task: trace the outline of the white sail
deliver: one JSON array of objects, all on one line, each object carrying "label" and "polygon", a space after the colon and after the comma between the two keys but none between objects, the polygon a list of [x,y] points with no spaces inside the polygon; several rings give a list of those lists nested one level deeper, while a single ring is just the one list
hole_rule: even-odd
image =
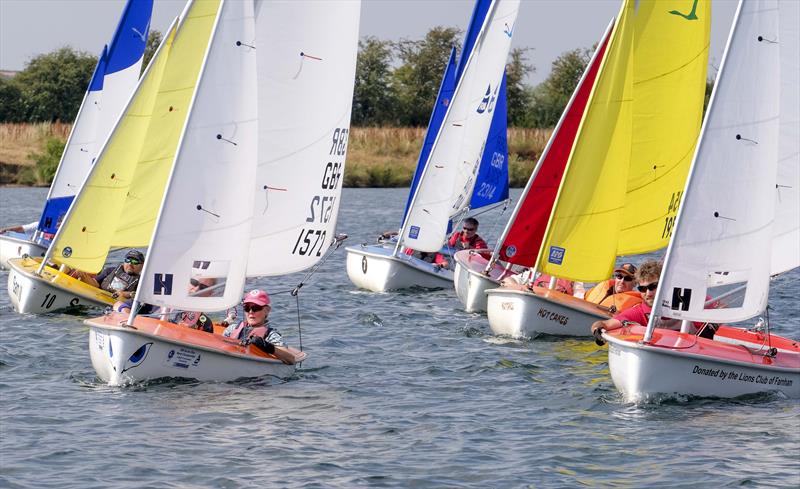
[{"label": "white sail", "polygon": [[[144,302],[189,310],[220,310],[239,302],[243,290],[252,216],[258,130],[256,67],[256,50],[252,44],[255,34],[253,2],[223,0],[200,77],[185,131],[181,140],[152,241],[137,299]],[[188,293],[190,280],[215,279],[218,284],[209,291],[193,296]]]},{"label": "white sail", "polygon": [[779,34],[781,94],[780,135],[775,224],[772,250],[771,273],[775,275],[800,266],[800,36],[798,32],[800,28],[800,3],[795,0],[780,0]]},{"label": "white sail", "polygon": [[[778,153],[780,75],[777,0],[754,0],[740,4],[687,184],[675,233],[666,258],[653,317],[663,316],[707,322],[733,322],[747,319],[763,312],[768,296],[770,269],[770,247],[773,231]],[[706,297],[718,297],[728,290],[741,287],[745,289],[744,297],[735,302],[706,306]]]},{"label": "white sail", "polygon": [[255,7],[257,33],[253,42],[257,46],[259,95],[258,104],[259,129],[258,164],[252,234],[247,269],[247,276],[280,275],[308,268],[318,261],[333,239],[338,212],[349,131],[354,81],[360,11],[360,1],[258,1]]},{"label": "white sail", "polygon": [[417,250],[430,252],[439,251],[446,236],[449,218],[463,211],[469,203],[492,117],[493,106],[501,83],[519,6],[519,0],[496,0],[493,4],[457,87],[433,148],[404,225],[401,240],[404,245]]}]

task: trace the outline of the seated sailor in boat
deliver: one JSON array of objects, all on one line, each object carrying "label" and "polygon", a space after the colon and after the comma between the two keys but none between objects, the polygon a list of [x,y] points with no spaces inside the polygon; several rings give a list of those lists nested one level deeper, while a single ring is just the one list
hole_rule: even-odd
[{"label": "seated sailor in boat", "polygon": [[137,250],[129,250],[122,264],[105,267],[99,274],[95,275],[77,270],[73,270],[69,275],[95,287],[105,290],[112,293],[113,297],[123,299],[130,299],[134,296],[144,264],[144,254]]},{"label": "seated sailor in boat", "polygon": [[277,347],[285,347],[286,345],[280,333],[269,325],[268,316],[271,310],[271,301],[268,294],[264,290],[254,289],[247,293],[242,301],[245,315],[245,320],[237,324],[231,324],[223,331],[223,336],[241,340],[243,343],[253,345],[266,353],[274,355],[286,363],[294,363],[294,356],[290,353]]},{"label": "seated sailor in boat", "polygon": [[[172,323],[203,331],[210,333],[214,333],[214,329],[213,322],[208,315],[202,312],[177,310],[169,311],[168,309],[162,308],[157,310],[157,306],[149,304],[140,304],[138,314],[168,314],[167,320]],[[212,277],[192,277],[186,290],[190,296],[207,297],[214,295],[214,287],[217,283],[216,279]],[[125,313],[130,313],[132,305],[132,298],[125,301],[118,301],[112,306],[114,311]],[[226,325],[233,321],[229,321]]]},{"label": "seated sailor in boat", "polygon": [[11,226],[0,228],[0,234],[15,233],[19,233],[28,235],[32,235],[39,225],[38,220],[27,224]]},{"label": "seated sailor in boat", "polygon": [[[488,245],[477,233],[479,223],[478,220],[472,217],[464,218],[462,231],[455,231],[449,238],[447,242],[447,247],[451,249],[453,254],[458,251],[473,249],[488,249]],[[431,263],[441,268],[450,268],[450,263],[448,259],[440,253],[423,253],[407,248],[405,254],[416,256],[422,260]]]},{"label": "seated sailor in boat", "polygon": [[632,263],[625,263],[614,270],[614,274],[611,279],[601,282],[596,285],[585,294],[584,300],[597,304],[613,313],[622,311],[630,308],[642,302],[642,298],[640,293],[634,289],[634,280],[637,269]]},{"label": "seated sailor in boat", "polygon": [[[597,321],[592,324],[591,331],[599,345],[603,342],[601,335],[603,330],[609,331],[621,328],[626,323],[632,322],[644,326],[648,324],[654,301],[662,267],[661,262],[650,260],[641,264],[635,274],[637,289],[641,294],[642,302],[628,309],[617,314],[611,319]],[[660,325],[669,329],[680,329],[680,321],[671,321]]]}]

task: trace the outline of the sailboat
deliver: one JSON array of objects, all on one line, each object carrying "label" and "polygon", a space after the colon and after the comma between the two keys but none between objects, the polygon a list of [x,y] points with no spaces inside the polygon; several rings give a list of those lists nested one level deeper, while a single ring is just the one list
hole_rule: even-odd
[{"label": "sailboat", "polygon": [[[770,333],[768,298],[771,277],[800,266],[800,108],[800,25],[800,9],[796,1],[748,0],[739,3],[684,194],[647,326],[631,324],[602,334],[609,345],[609,364],[612,380],[627,400],[636,402],[666,395],[729,397],[772,391],[793,398],[800,398],[800,343]],[[690,333],[690,321],[701,328],[720,325],[711,339]],[[728,326],[724,323],[748,321],[763,314],[764,318],[749,328]],[[663,328],[667,320],[681,321],[681,332]]]},{"label": "sailboat", "polygon": [[612,23],[607,29],[587,66],[528,181],[496,246],[488,260],[484,253],[477,250],[463,250],[455,253],[454,286],[458,297],[467,312],[486,312],[487,302],[486,290],[498,287],[503,279],[519,271],[519,267],[529,267],[535,264],[536,254],[560,184],[571,148],[599,70],[611,31]]},{"label": "sailboat", "polygon": [[[358,40],[360,2],[283,2],[224,0],[191,0],[170,36],[174,50],[164,61],[167,70],[182,63],[179,45],[196,50],[202,60],[191,99],[175,153],[169,165],[169,174],[131,314],[112,313],[89,320],[91,361],[100,379],[114,385],[162,377],[180,377],[217,381],[260,376],[288,377],[307,354],[292,348],[280,348],[283,359],[216,333],[212,334],[136,313],[139,304],[146,303],[175,311],[221,311],[240,303],[247,277],[280,276],[316,265],[334,240],[348,140]],[[192,295],[187,286],[198,277],[215,279],[214,294]],[[125,138],[130,134],[119,128],[112,137]],[[153,144],[146,136],[141,145]]]},{"label": "sailboat", "polygon": [[710,2],[698,2],[693,21],[673,13],[669,1],[638,2],[624,1],[611,33],[590,97],[573,144],[554,204],[540,241],[537,236],[534,249],[527,249],[519,235],[510,234],[503,243],[505,256],[522,252],[535,254],[535,270],[554,278],[548,286],[522,290],[504,287],[487,290],[487,315],[493,333],[515,337],[531,337],[541,334],[589,337],[592,322],[611,317],[611,309],[554,289],[556,278],[585,282],[602,282],[611,276],[617,256],[650,252],[666,246],[700,126],[704,95],[710,25]]},{"label": "sailboat", "polygon": [[40,257],[44,256],[50,242],[94,160],[102,142],[106,139],[138,80],[148,35],[153,4],[153,0],[129,0],[124,10],[111,42],[103,48],[67,141],[36,229],[24,233],[10,232],[0,233],[0,270],[9,268],[8,260],[25,256]]},{"label": "sailboat", "polygon": [[438,288],[450,286],[453,280],[452,271],[414,256],[411,252],[453,254],[445,245],[449,227],[470,213],[508,199],[507,119],[504,69],[519,6],[519,0],[478,0],[475,6],[460,59],[456,66],[454,51],[446,68],[422,148],[397,239],[373,245],[364,244],[347,248],[346,266],[349,279],[358,287],[377,292],[415,287]]}]

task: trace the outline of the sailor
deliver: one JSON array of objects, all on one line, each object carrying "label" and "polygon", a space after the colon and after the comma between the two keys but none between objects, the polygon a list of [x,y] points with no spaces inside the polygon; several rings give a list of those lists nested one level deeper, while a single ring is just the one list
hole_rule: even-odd
[{"label": "sailor", "polygon": [[137,288],[144,263],[144,254],[137,250],[130,250],[126,255],[124,260],[121,264],[104,268],[99,274],[95,275],[77,270],[73,270],[69,275],[92,286],[111,292],[114,298],[119,298],[123,300],[132,298]]},{"label": "sailor", "polygon": [[286,345],[280,333],[269,325],[268,316],[271,310],[271,301],[269,295],[264,291],[257,288],[245,294],[242,302],[245,315],[245,320],[235,324],[231,324],[223,331],[223,336],[239,340],[246,344],[253,345],[266,353],[274,355],[284,362],[290,364],[294,364],[294,356],[286,350],[277,347],[285,347]]},{"label": "sailor", "polygon": [[634,280],[637,267],[631,263],[624,263],[615,269],[612,278],[597,284],[585,294],[584,300],[597,304],[613,313],[620,312],[642,302],[641,294],[634,290]]},{"label": "sailor", "polygon": [[[479,221],[471,216],[463,220],[462,230],[454,232],[449,238],[447,242],[447,246],[452,249],[454,253],[458,251],[471,249],[488,250],[488,245],[477,233]],[[449,268],[450,264],[448,260],[441,253],[436,253],[432,257],[423,255],[419,258],[425,261],[432,261],[434,265],[443,268]],[[406,253],[411,254],[414,250],[407,250]]]}]

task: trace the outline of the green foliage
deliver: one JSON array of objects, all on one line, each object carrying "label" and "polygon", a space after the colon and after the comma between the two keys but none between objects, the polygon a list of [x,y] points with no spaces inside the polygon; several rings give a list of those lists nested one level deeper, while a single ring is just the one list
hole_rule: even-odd
[{"label": "green foliage", "polygon": [[380,40],[374,37],[365,37],[359,41],[359,50],[355,81],[352,115],[352,123],[358,126],[391,124],[394,120],[394,110],[395,104],[394,95],[391,91],[391,67],[393,55],[392,42]]},{"label": "green foliage", "polygon": [[703,114],[705,115],[710,99],[712,93],[715,85],[715,79],[708,78],[706,82],[705,91],[704,103],[703,108]]},{"label": "green foliage", "polygon": [[162,41],[163,37],[161,32],[152,28],[149,33],[143,57],[142,70],[142,74],[152,58]]},{"label": "green foliage", "polygon": [[21,93],[18,86],[11,80],[0,77],[0,121],[5,122],[19,122],[22,118]]},{"label": "green foliage", "polygon": [[397,53],[402,63],[392,74],[392,87],[397,104],[397,112],[396,123],[400,125],[413,126],[427,126],[440,85],[443,72],[453,46],[460,46],[460,31],[456,28],[448,28],[439,26],[430,30],[422,40],[402,40],[396,44]]},{"label": "green foliage", "polygon": [[38,185],[49,185],[53,179],[65,147],[66,141],[60,138],[54,137],[50,137],[44,140],[43,148],[38,152],[31,153],[29,156],[35,163],[34,167],[30,168],[30,183]]},{"label": "green foliage", "polygon": [[535,71],[535,67],[527,62],[527,53],[531,48],[513,48],[510,53],[510,61],[506,67],[506,71],[508,118],[508,125],[513,126],[523,126],[531,108],[531,102],[527,86],[524,81],[527,76]]},{"label": "green foliage", "polygon": [[30,61],[24,70],[12,79],[21,92],[23,119],[29,121],[71,121],[75,118],[97,62],[97,58],[85,52],[76,51],[69,47],[64,47],[50,53],[37,56]]},{"label": "green foliage", "polygon": [[553,62],[551,72],[547,79],[531,91],[532,104],[531,111],[527,122],[534,127],[552,127],[557,123],[591,58],[592,50],[588,49],[575,49],[564,53]]}]

